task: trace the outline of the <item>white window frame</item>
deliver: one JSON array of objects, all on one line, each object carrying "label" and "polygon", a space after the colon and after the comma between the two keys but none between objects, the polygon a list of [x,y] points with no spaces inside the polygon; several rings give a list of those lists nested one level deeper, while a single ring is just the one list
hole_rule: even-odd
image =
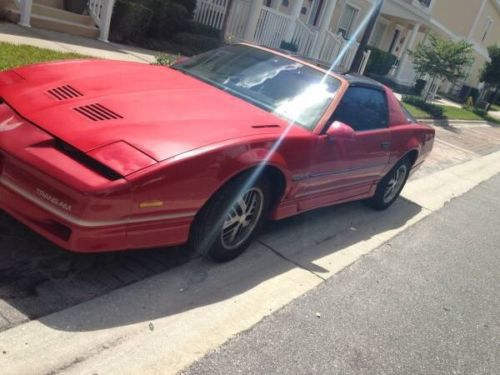
[{"label": "white window frame", "polygon": [[[337,34],[345,35],[344,36],[345,39],[349,39],[353,30],[353,26],[354,28],[357,24],[357,21],[359,17],[361,10],[361,8],[352,3],[348,2],[345,2],[340,18],[338,21],[337,30]],[[346,34],[341,33],[341,23],[345,13],[347,9],[347,7],[349,7],[353,8],[356,12],[349,26],[349,30],[346,30]]]}]

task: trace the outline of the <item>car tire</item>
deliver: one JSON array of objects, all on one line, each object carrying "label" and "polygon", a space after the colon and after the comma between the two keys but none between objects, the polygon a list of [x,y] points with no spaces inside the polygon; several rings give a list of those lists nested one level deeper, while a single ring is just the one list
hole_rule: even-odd
[{"label": "car tire", "polygon": [[404,187],[410,174],[411,166],[410,159],[406,157],[400,160],[391,170],[379,183],[374,196],[369,199],[364,201],[365,204],[376,210],[386,210],[396,201]]},{"label": "car tire", "polygon": [[270,187],[267,179],[261,177],[252,182],[254,176],[248,172],[231,180],[216,193],[202,209],[197,216],[193,225],[189,242],[194,251],[212,261],[219,262],[226,262],[234,259],[245,251],[259,232],[266,218],[270,204]]}]

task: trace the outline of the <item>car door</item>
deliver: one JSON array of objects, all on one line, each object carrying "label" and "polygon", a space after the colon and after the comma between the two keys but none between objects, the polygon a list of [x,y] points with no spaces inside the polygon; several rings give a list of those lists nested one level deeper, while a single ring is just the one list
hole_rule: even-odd
[{"label": "car door", "polygon": [[335,126],[340,123],[347,125],[354,130],[351,134],[347,135],[343,131],[336,135],[335,130],[330,131],[328,136],[319,136],[312,171],[304,187],[302,196],[310,198],[308,202],[302,204],[303,208],[307,209],[348,199],[367,194],[376,181],[380,179],[385,171],[389,162],[391,147],[391,133],[388,125],[389,119],[387,99],[385,91],[381,88],[373,86],[353,86],[348,89],[332,117],[329,126]]}]

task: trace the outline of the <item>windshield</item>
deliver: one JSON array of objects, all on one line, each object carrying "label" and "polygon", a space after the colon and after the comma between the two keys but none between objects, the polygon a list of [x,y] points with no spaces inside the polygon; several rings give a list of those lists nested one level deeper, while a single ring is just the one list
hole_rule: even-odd
[{"label": "windshield", "polygon": [[232,94],[279,116],[309,129],[313,129],[335,96],[340,86],[340,81],[332,76],[325,77],[323,73],[300,63],[274,54],[269,52],[241,45],[233,45],[214,50],[194,57],[186,61],[177,64],[172,67],[220,88]]}]

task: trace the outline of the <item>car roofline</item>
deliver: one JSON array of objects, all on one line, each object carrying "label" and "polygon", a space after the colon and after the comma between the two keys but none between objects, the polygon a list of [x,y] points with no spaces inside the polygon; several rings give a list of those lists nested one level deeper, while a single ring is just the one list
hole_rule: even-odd
[{"label": "car roofline", "polygon": [[235,45],[242,45],[266,51],[293,61],[299,62],[325,74],[328,74],[340,80],[347,82],[350,87],[367,87],[385,91],[385,85],[373,79],[357,73],[341,72],[327,69],[325,64],[321,61],[312,59],[285,51],[285,50],[271,48],[248,42],[239,42]]},{"label": "car roofline", "polygon": [[316,65],[311,61],[309,61],[297,55],[290,54],[285,51],[280,50],[262,46],[260,45],[247,42],[238,42],[233,45],[242,45],[260,50],[269,52],[271,53],[305,65],[316,70],[329,75],[339,80],[344,82],[349,83],[348,79],[343,75],[339,73],[334,71],[330,71],[320,66]]}]

